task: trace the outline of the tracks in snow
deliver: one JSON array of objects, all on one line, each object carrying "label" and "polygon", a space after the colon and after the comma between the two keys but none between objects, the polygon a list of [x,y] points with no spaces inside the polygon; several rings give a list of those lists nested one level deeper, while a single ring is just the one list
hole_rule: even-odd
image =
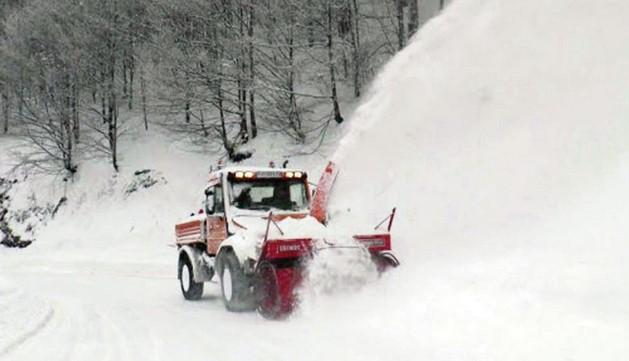
[{"label": "tracks in snow", "polygon": [[[142,311],[142,299],[130,302],[141,290],[142,284],[151,280],[160,281],[165,275],[154,274],[142,275],[138,266],[134,269],[127,265],[109,267],[97,264],[86,267],[84,263],[78,265],[30,262],[26,264],[0,267],[0,274],[9,276],[15,284],[8,284],[0,279],[0,360],[12,361],[35,360],[57,361],[88,360],[118,361],[123,360],[158,360],[159,343],[150,328],[151,320],[141,317],[133,319]],[[122,289],[111,286],[122,285]],[[19,290],[15,285],[20,284]]]},{"label": "tracks in snow", "polygon": [[50,322],[54,315],[54,309],[49,305],[39,298],[26,294],[7,284],[0,284],[0,319],[0,357],[4,357],[19,346],[27,341],[36,335]]}]

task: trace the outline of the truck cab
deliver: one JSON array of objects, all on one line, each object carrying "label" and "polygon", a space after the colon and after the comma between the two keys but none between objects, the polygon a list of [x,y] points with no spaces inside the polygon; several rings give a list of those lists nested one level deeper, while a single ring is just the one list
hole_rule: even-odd
[{"label": "truck cab", "polygon": [[265,217],[271,212],[279,219],[288,217],[297,218],[302,218],[310,214],[310,207],[311,195],[306,173],[300,170],[295,170],[268,168],[249,168],[245,169],[231,168],[213,173],[205,190],[204,212],[206,216],[207,254],[216,255],[221,247],[221,242],[238,231],[246,229],[244,219]]}]

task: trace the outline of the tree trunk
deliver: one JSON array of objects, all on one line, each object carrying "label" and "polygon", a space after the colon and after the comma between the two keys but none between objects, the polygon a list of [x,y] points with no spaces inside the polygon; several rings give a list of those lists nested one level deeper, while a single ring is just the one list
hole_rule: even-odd
[{"label": "tree trunk", "polygon": [[362,60],[360,56],[360,38],[359,15],[357,0],[351,0],[350,8],[352,20],[352,30],[351,34],[352,36],[351,41],[352,39],[353,61],[353,75],[354,95],[357,99],[361,94],[361,76]]},{"label": "tree trunk", "polygon": [[297,98],[295,92],[295,68],[294,63],[295,59],[294,50],[294,40],[293,25],[291,25],[289,29],[288,48],[289,71],[288,84],[287,86],[289,94],[289,121],[299,140],[303,142],[305,140],[305,136],[302,130],[301,118],[297,102]]},{"label": "tree trunk", "polygon": [[3,90],[2,95],[2,101],[3,123],[3,132],[4,134],[8,133],[9,127],[9,99],[7,93],[6,95],[6,90]]},{"label": "tree trunk", "polygon": [[249,93],[249,111],[251,126],[252,137],[254,138],[257,137],[258,131],[257,132],[257,127],[255,109],[255,95],[253,90],[252,89]]},{"label": "tree trunk", "polygon": [[122,60],[122,66],[123,86],[123,99],[127,97],[128,93],[128,77],[127,79],[128,62],[127,51],[123,51]]},{"label": "tree trunk", "polygon": [[106,93],[104,88],[108,82],[106,74],[106,65],[102,63],[101,76],[101,85],[102,83],[100,95],[101,97],[101,110],[102,118],[106,121],[107,117],[107,113],[106,108],[107,110],[106,99]]},{"label": "tree trunk", "polygon": [[[248,141],[248,137],[247,110],[247,103],[246,105],[247,97],[247,92],[245,88],[245,81],[240,74],[239,77],[238,84],[239,90],[238,94],[239,100],[238,98],[240,121],[240,138],[243,143],[245,143]],[[242,76],[244,74],[241,72]],[[244,67],[244,61],[243,64]]]},{"label": "tree trunk", "polygon": [[185,77],[185,84],[184,86],[186,87],[185,94],[184,105],[185,123],[188,124],[191,122],[191,99],[193,95],[190,91],[190,80],[188,72],[186,70]]},{"label": "tree trunk", "polygon": [[132,53],[129,59],[129,78],[128,99],[128,109],[131,110],[133,109],[134,90],[135,70],[135,59]]},{"label": "tree trunk", "polygon": [[79,143],[80,137],[80,130],[79,115],[78,106],[79,98],[78,79],[78,75],[75,74],[73,78],[72,89],[72,125],[74,141]]},{"label": "tree trunk", "polygon": [[249,5],[249,22],[248,26],[249,48],[249,114],[251,127],[252,137],[255,138],[257,137],[257,127],[255,109],[255,98],[254,83],[255,79],[254,54],[253,35],[254,37],[254,7],[251,2]]},{"label": "tree trunk", "polygon": [[63,87],[62,109],[61,114],[62,136],[64,144],[63,158],[64,162],[64,167],[70,174],[74,173],[73,158],[74,139],[72,121],[72,99],[74,91],[73,86],[69,72],[66,72]]},{"label": "tree trunk", "polygon": [[200,122],[203,134],[206,139],[209,135],[209,134],[205,124],[204,115],[202,108],[200,111]]},{"label": "tree trunk", "polygon": [[191,119],[191,105],[188,94],[187,96],[186,94],[186,99],[184,107],[185,115],[185,121],[187,124],[190,123]]},{"label": "tree trunk", "polygon": [[140,70],[140,84],[141,90],[142,106],[144,125],[146,131],[148,131],[149,127],[148,126],[147,105],[146,88],[146,82],[143,68],[141,65]]},{"label": "tree trunk", "polygon": [[241,142],[246,143],[248,140],[247,109],[247,91],[246,89],[247,81],[245,81],[247,65],[245,61],[245,44],[244,46],[245,34],[244,5],[240,4],[239,7],[239,28],[240,42],[239,59],[237,60],[238,70],[238,77],[237,81],[238,85],[238,106],[241,120],[240,131]]},{"label": "tree trunk", "polygon": [[114,93],[110,98],[109,110],[108,133],[109,147],[110,147],[112,166],[117,173],[119,169],[117,157],[117,124],[116,97]]},{"label": "tree trunk", "polygon": [[338,101],[335,70],[334,64],[333,43],[333,35],[332,22],[333,16],[332,11],[332,7],[330,3],[328,3],[327,12],[327,39],[328,57],[331,87],[331,100],[333,104],[334,119],[339,124],[343,122],[344,120],[341,114],[340,107]]},{"label": "tree trunk", "polygon": [[[223,105],[222,80],[219,81],[217,92],[217,107],[219,111],[219,115],[221,130],[221,134],[222,142],[224,147],[227,152],[230,159],[233,157],[234,151],[233,147],[231,143],[228,138],[225,120],[225,115]],[[222,74],[218,75],[222,77]]]},{"label": "tree trunk", "polygon": [[410,2],[410,6],[408,26],[408,38],[412,37],[414,35],[418,28],[419,24],[419,13],[418,0],[409,0]]},{"label": "tree trunk", "polygon": [[[117,45],[116,40],[113,34],[111,34],[109,40],[109,58],[108,101],[108,132],[107,132],[111,156],[112,166],[117,173],[119,170],[117,152],[118,128],[118,108],[116,91],[115,87],[116,73],[116,53]],[[117,15],[114,15],[113,26],[115,29],[117,25]],[[114,14],[116,10],[116,1],[114,1]]]},{"label": "tree trunk", "polygon": [[22,119],[23,117],[23,112],[24,92],[24,78],[22,74],[20,84],[18,88],[19,89],[18,94],[17,101],[18,119]]},{"label": "tree trunk", "polygon": [[397,25],[398,45],[398,49],[401,50],[405,46],[404,23],[404,12],[405,0],[396,0],[396,9]]},{"label": "tree trunk", "polygon": [[116,98],[114,94],[110,94],[108,108],[108,132],[107,132],[112,164],[113,167],[116,172],[118,171],[117,156],[116,152],[117,150],[117,117],[115,107],[116,109]]},{"label": "tree trunk", "polygon": [[[108,108],[108,132],[107,132],[111,156],[112,166],[117,173],[119,169],[118,165],[117,152],[117,138],[118,134],[117,129],[118,122],[117,101],[117,97],[113,88],[114,87],[110,87],[109,101]],[[115,71],[112,69],[110,82],[111,80],[112,84],[115,79]]]}]

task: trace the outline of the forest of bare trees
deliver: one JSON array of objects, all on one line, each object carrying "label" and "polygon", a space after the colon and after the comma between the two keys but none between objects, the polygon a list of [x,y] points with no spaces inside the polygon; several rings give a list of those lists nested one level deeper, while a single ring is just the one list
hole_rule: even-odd
[{"label": "forest of bare trees", "polygon": [[239,146],[266,132],[274,132],[301,143],[322,138],[327,127],[345,121],[342,97],[359,97],[379,67],[404,45],[421,24],[418,1],[406,0],[89,0],[4,0],[0,5],[0,133],[14,131],[28,139],[30,150],[23,160],[23,164],[50,171],[77,172],[79,153],[106,156],[115,170],[119,167],[118,141],[123,133],[125,121],[132,116],[141,116],[147,131],[155,123],[194,142],[213,144],[230,158],[237,157]]}]

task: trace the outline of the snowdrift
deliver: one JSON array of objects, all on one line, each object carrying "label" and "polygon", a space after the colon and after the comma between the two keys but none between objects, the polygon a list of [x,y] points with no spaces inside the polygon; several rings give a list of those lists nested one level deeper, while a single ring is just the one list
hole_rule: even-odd
[{"label": "snowdrift", "polygon": [[579,0],[537,1],[459,0],[445,14],[429,23],[385,68],[373,84],[368,99],[355,111],[350,131],[335,156],[341,170],[332,197],[332,223],[340,227],[376,223],[393,206],[399,207],[393,236],[403,266],[379,285],[380,289],[367,291],[356,303],[368,304],[371,310],[386,310],[386,315],[364,310],[369,316],[354,323],[359,328],[385,324],[394,336],[387,340],[391,349],[413,351],[414,358],[441,359],[612,359],[627,354],[629,347],[623,340],[629,336],[629,292],[624,285],[629,274],[623,255],[628,254],[629,214],[629,41],[629,2],[609,0],[594,4]]}]

